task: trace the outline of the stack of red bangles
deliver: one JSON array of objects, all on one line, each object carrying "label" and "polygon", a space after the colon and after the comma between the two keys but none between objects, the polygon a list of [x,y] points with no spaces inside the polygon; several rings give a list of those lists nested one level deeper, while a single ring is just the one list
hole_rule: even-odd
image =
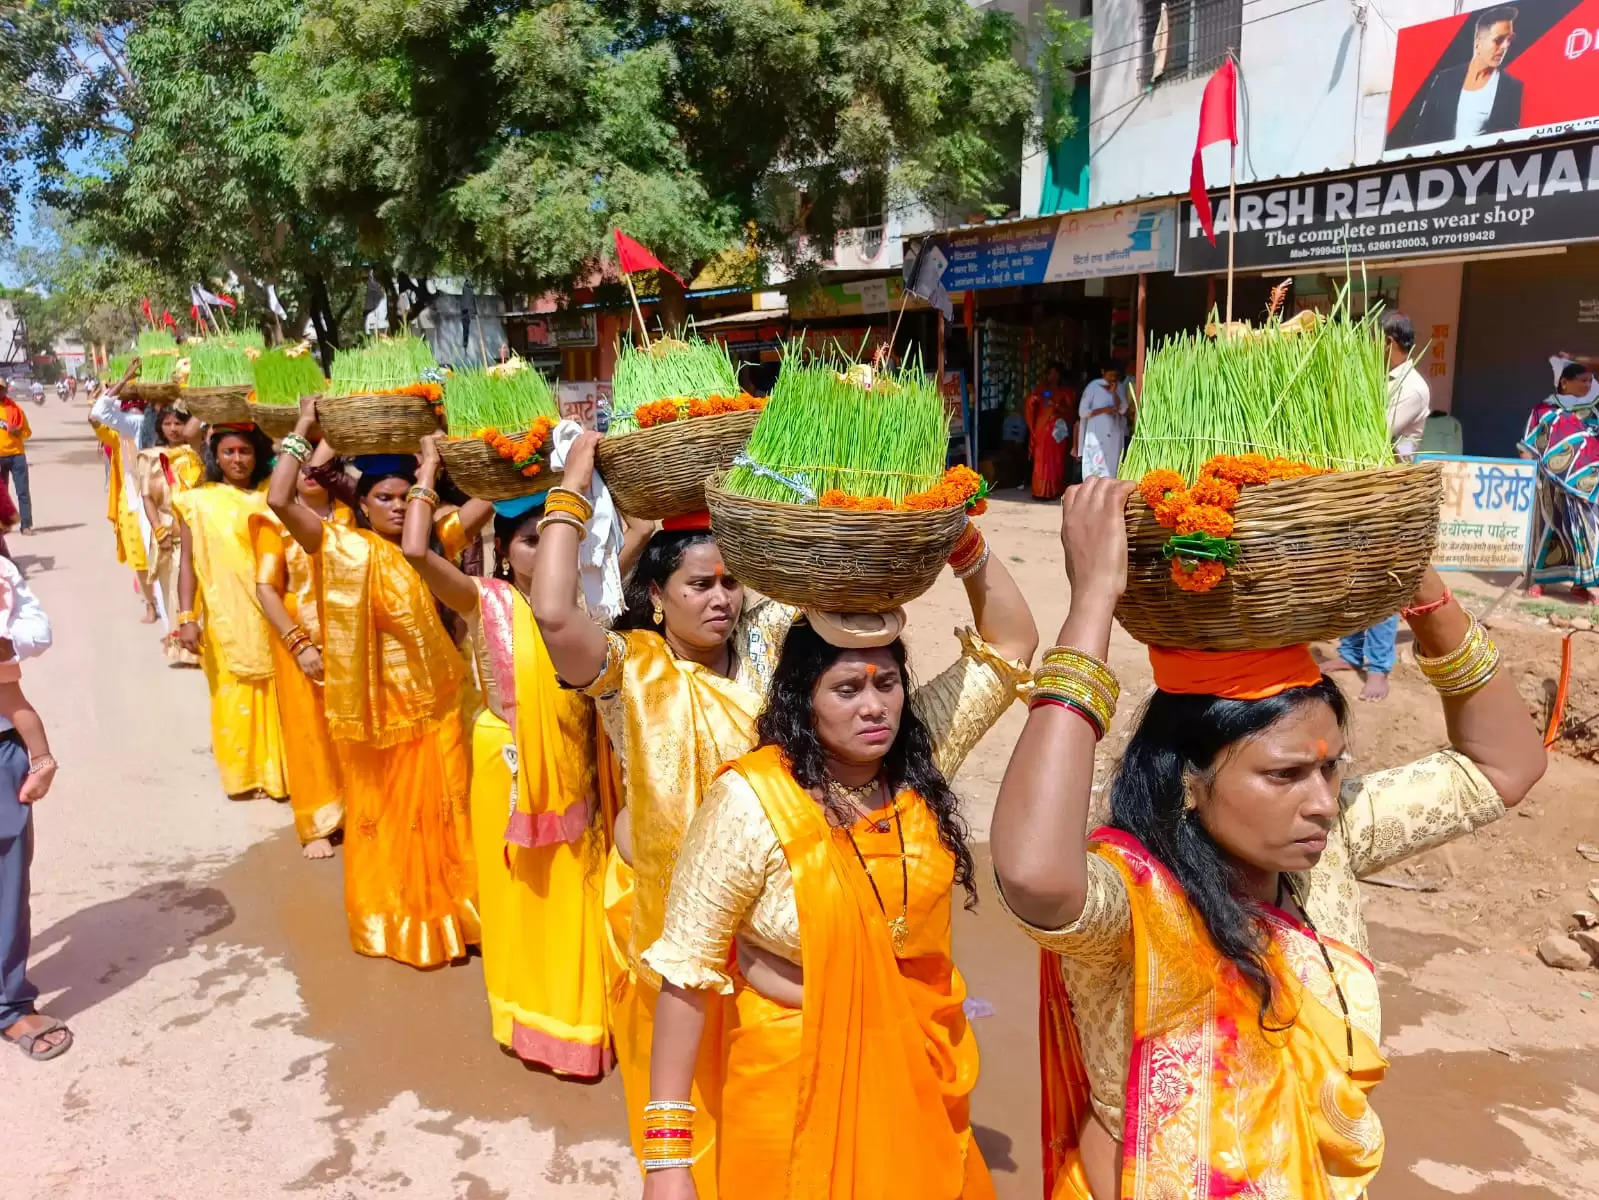
[{"label": "stack of red bangles", "polygon": [[1119,683],[1106,663],[1072,646],[1057,646],[1046,653],[1041,666],[1035,673],[1030,709],[1045,705],[1062,707],[1078,714],[1094,729],[1096,740],[1102,739],[1114,716],[1120,693]]},{"label": "stack of red bangles", "polygon": [[957,578],[963,581],[981,569],[987,562],[989,549],[983,536],[975,524],[969,521],[947,560]]},{"label": "stack of red bangles", "polygon": [[642,1167],[647,1172],[693,1166],[692,1147],[695,1106],[689,1101],[655,1100],[647,1103],[644,1109],[644,1141]]}]

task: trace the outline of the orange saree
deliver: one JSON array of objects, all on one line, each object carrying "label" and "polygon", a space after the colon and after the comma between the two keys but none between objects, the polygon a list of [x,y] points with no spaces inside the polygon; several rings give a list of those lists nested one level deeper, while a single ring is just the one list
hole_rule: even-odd
[{"label": "orange saree", "polygon": [[[1263,1026],[1257,992],[1212,942],[1176,880],[1136,839],[1119,830],[1101,829],[1094,834],[1093,851],[1112,864],[1125,882],[1132,918],[1133,964],[1132,1032],[1119,1193],[1122,1200],[1151,1200],[1173,1196],[1212,1200],[1261,1195],[1338,1200],[1360,1198],[1381,1163],[1384,1135],[1367,1098],[1387,1066],[1378,1048],[1376,979],[1371,963],[1351,948],[1314,932],[1279,909],[1266,909],[1267,963],[1275,982],[1275,1003]],[[1043,1094],[1044,1195],[1051,1200],[1113,1200],[1090,1193],[1079,1152],[1079,1135],[1090,1112],[1088,1083],[1069,1000],[1054,954],[1045,951],[1042,962],[1040,1039]],[[1333,984],[1334,977],[1350,1009],[1347,1026]]]},{"label": "orange saree", "polygon": [[872,881],[896,910],[902,884],[899,833],[861,822],[851,832],[868,869],[863,869],[846,831],[831,829],[821,808],[793,779],[776,747],[764,747],[725,766],[749,781],[776,831],[791,871],[801,937],[803,999],[801,1011],[783,1007],[739,983],[725,1043],[726,1063],[718,1153],[719,1190],[726,1198],[785,1196],[793,1200],[878,1200],[887,1196],[921,1200],[992,1200],[994,1189],[971,1130],[967,1103],[978,1074],[978,1051],[962,1008],[966,986],[950,957],[950,902],[954,867],[929,808],[910,792],[894,801],[910,866],[905,898],[910,933],[897,957]]}]

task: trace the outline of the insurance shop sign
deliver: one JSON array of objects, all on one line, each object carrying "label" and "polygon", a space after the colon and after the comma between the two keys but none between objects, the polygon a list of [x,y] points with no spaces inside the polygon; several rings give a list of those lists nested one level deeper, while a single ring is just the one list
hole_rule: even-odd
[{"label": "insurance shop sign", "polygon": [[[1238,189],[1234,265],[1241,270],[1301,268],[1413,257],[1466,254],[1599,239],[1599,140],[1430,161],[1311,181]],[[1180,204],[1177,273],[1187,275],[1225,271],[1234,224],[1225,193],[1214,198],[1216,245],[1211,247],[1188,201]]]}]

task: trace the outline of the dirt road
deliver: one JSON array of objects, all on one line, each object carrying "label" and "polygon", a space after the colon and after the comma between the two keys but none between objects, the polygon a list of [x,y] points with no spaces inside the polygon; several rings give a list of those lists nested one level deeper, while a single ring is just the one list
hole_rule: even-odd
[{"label": "dirt road", "polygon": [[[636,1195],[636,1175],[623,1141],[619,1083],[567,1084],[525,1069],[492,1044],[477,962],[425,974],[349,952],[342,918],[339,865],[301,861],[283,807],[223,799],[208,755],[205,687],[198,673],[168,670],[111,546],[99,453],[83,424],[85,408],[52,405],[29,414],[38,432],[29,449],[38,534],[11,543],[56,625],[56,646],[25,680],[50,725],[64,771],[40,813],[34,879],[34,974],[49,1010],[72,1021],[78,1043],[68,1057],[40,1066],[0,1047],[0,1085],[9,1118],[0,1198],[329,1197],[602,1197]],[[1520,816],[1415,869],[1437,893],[1367,889],[1383,980],[1391,1077],[1377,1095],[1391,1145],[1374,1197],[1567,1200],[1599,1194],[1598,976],[1553,973],[1526,953],[1538,930],[1576,906],[1595,867],[1572,854],[1576,842],[1599,842],[1599,767],[1561,760]],[[985,1062],[973,1113],[1005,1200],[1038,1196],[1035,958],[993,904],[984,865],[984,904],[957,922],[957,957],[992,1014],[976,1022]],[[1007,501],[985,523],[1034,602],[1047,640],[1066,606],[1050,509]],[[1392,705],[1360,714],[1357,746],[1366,765],[1403,761],[1441,743],[1441,723],[1424,688],[1401,673]],[[957,780],[980,838],[1020,713],[1012,711]],[[915,655],[925,674],[951,656],[959,593],[947,580],[915,612]],[[1119,636],[1113,657],[1130,685],[1148,678],[1134,645]]]}]

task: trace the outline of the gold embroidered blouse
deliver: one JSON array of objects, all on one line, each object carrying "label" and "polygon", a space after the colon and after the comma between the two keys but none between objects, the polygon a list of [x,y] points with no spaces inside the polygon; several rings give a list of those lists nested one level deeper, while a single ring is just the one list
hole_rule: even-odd
[{"label": "gold embroidered blouse", "polygon": [[[1370,957],[1368,935],[1361,912],[1357,879],[1472,831],[1501,817],[1505,808],[1490,783],[1468,759],[1455,751],[1441,751],[1411,764],[1345,781],[1341,792],[1341,817],[1316,868],[1294,877],[1307,914],[1318,931]],[[1083,911],[1072,925],[1056,930],[1038,929],[1011,915],[1040,946],[1055,953],[1070,998],[1096,1115],[1113,1135],[1121,1136],[1130,1053],[1133,979],[1131,914],[1121,875],[1099,855],[1089,855],[1087,895]],[[1380,1009],[1372,1015],[1380,1032]]]},{"label": "gold embroidered blouse", "polygon": [[[690,824],[680,849],[660,938],[643,953],[644,963],[677,986],[731,992],[733,985],[726,968],[734,935],[798,965],[801,960],[800,932],[791,873],[776,832],[749,782],[735,771],[718,776]],[[952,778],[970,751],[1032,680],[1024,665],[1003,659],[973,632],[962,631],[962,656],[941,674],[912,694],[910,701],[933,737],[936,763],[946,778]],[[900,885],[897,853],[878,883],[897,898]]]}]

